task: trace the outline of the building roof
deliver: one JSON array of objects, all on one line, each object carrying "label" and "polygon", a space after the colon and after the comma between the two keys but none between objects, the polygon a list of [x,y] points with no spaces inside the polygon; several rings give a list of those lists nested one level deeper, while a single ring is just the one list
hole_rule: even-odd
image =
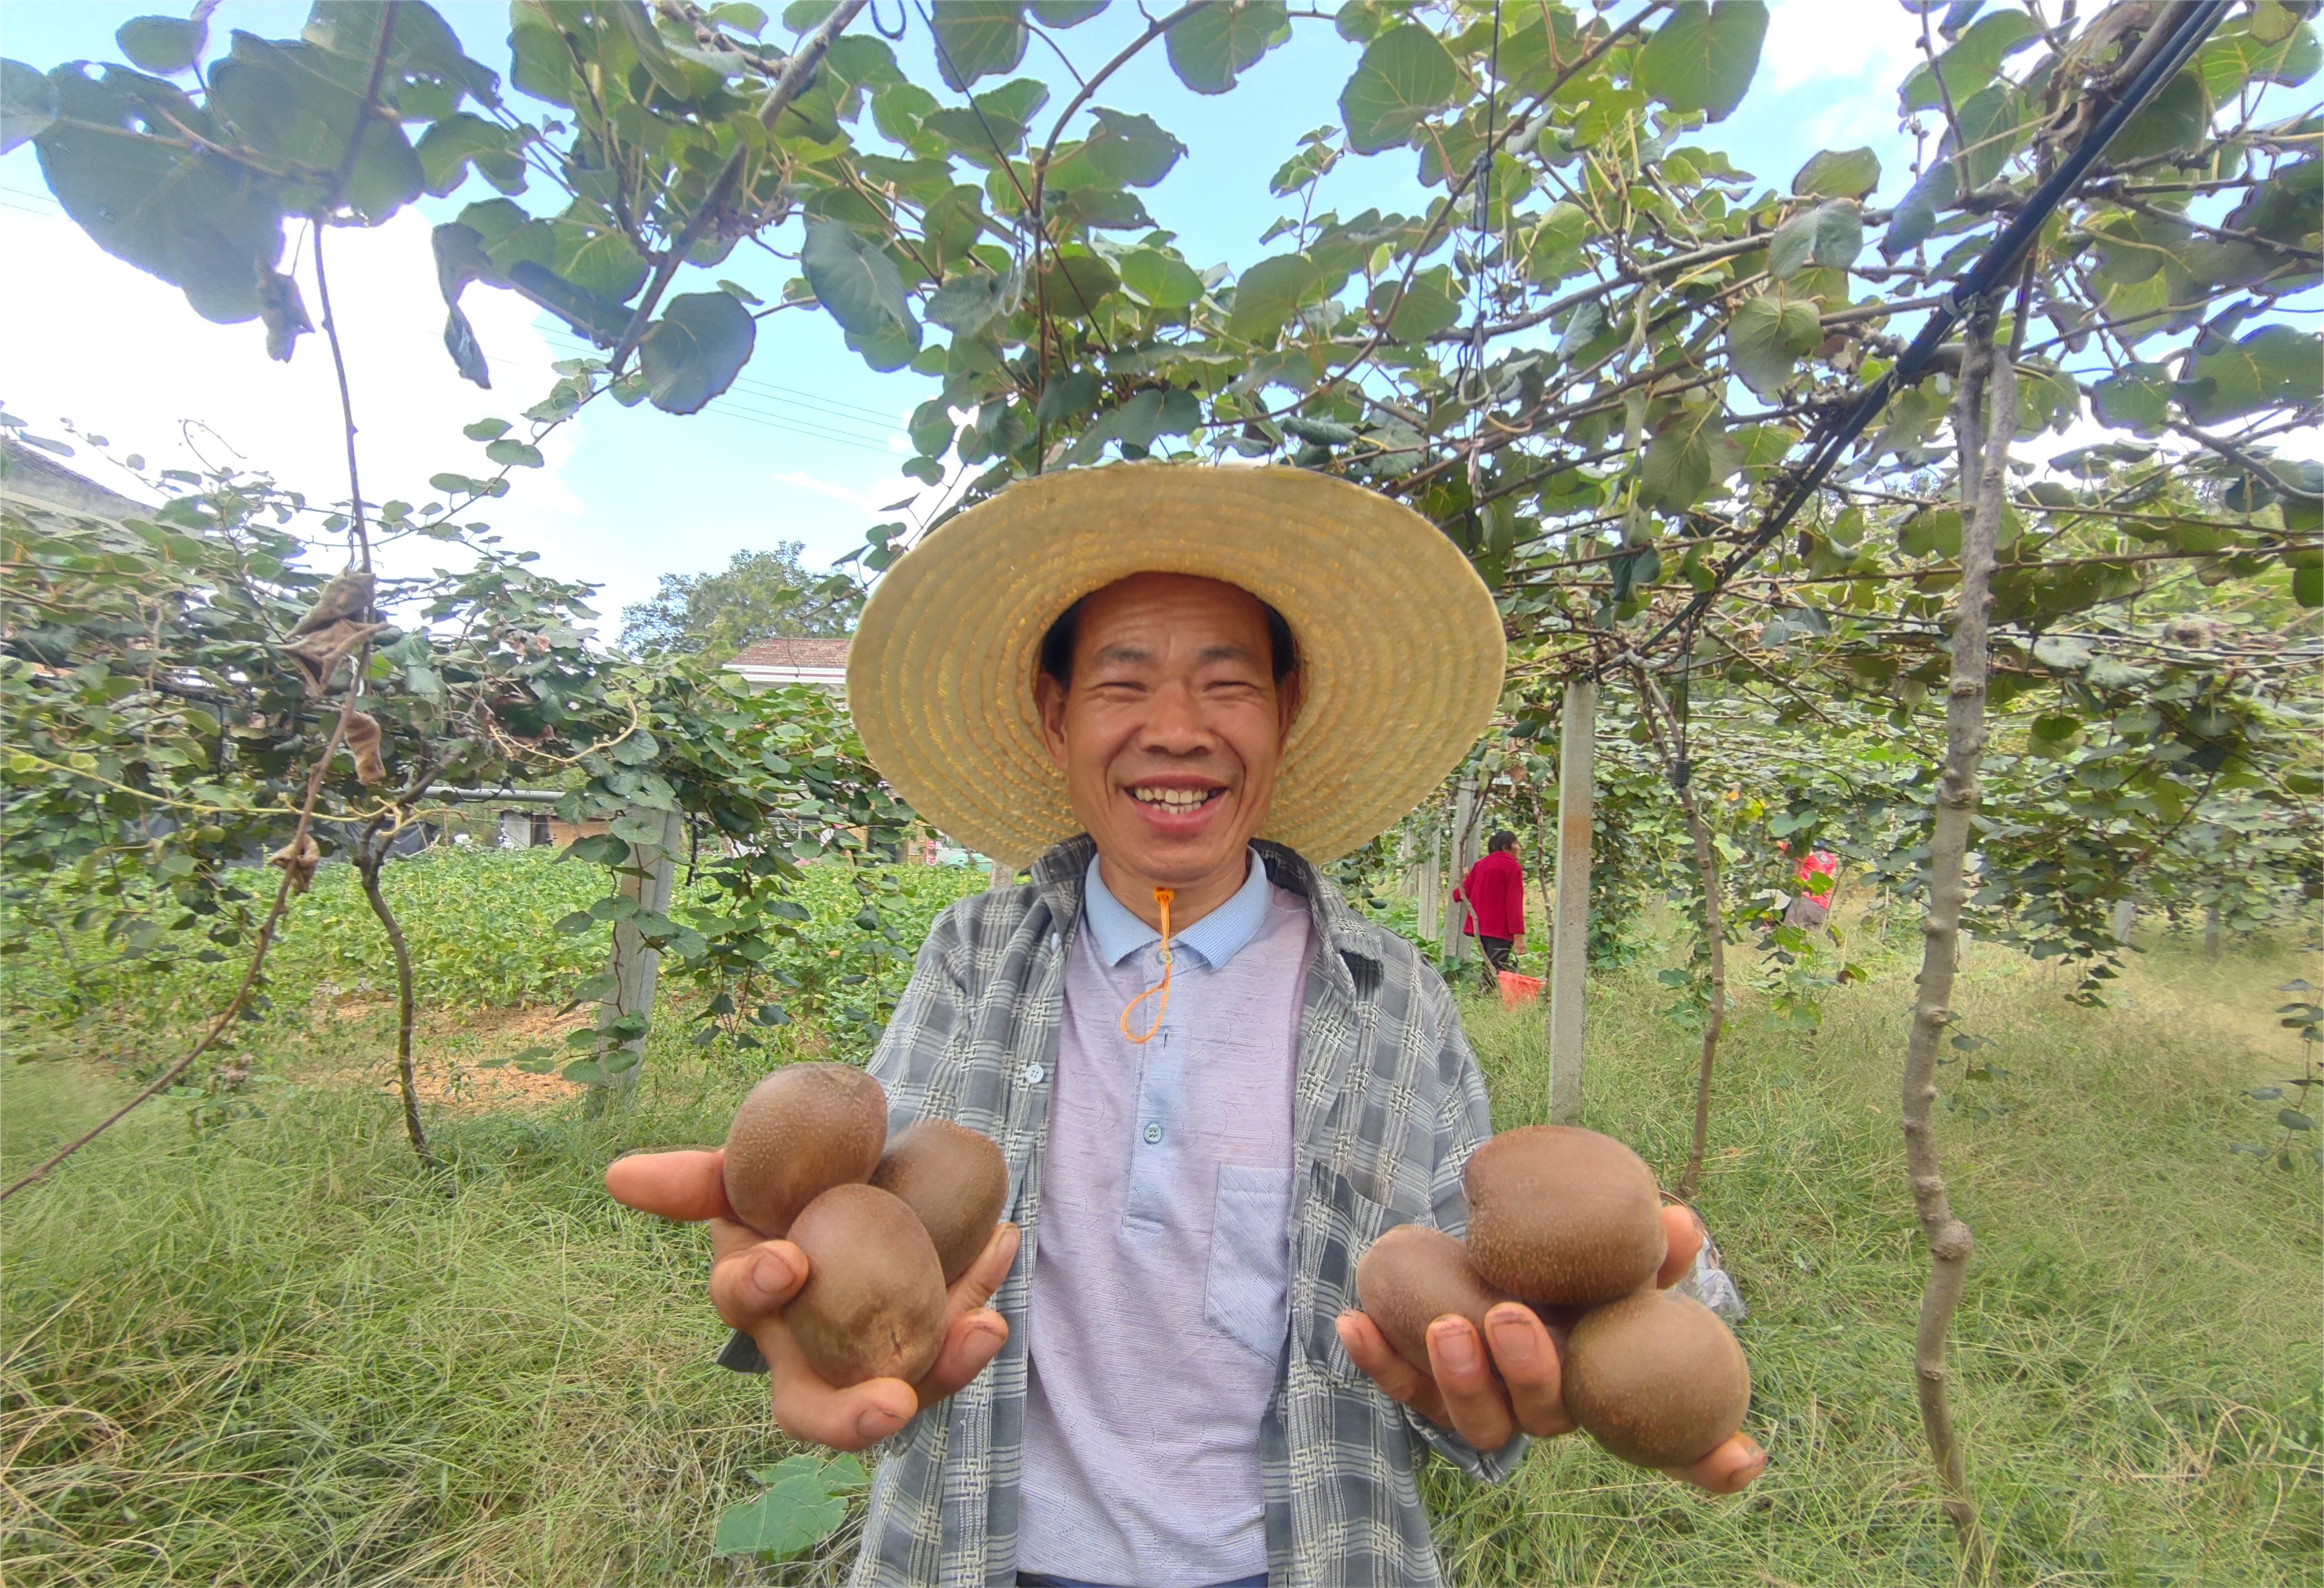
[{"label": "building roof", "polygon": [[847,638],[778,637],[758,641],[746,647],[726,665],[737,669],[772,669],[805,670],[842,670],[845,668],[850,642]]},{"label": "building roof", "polygon": [[846,638],[779,637],[760,641],[746,647],[723,669],[737,674],[754,690],[804,685],[844,696],[849,642]]},{"label": "building roof", "polygon": [[74,514],[89,514],[115,520],[149,517],[156,509],[112,490],[57,462],[54,458],[8,436],[0,435],[0,499],[26,502]]}]

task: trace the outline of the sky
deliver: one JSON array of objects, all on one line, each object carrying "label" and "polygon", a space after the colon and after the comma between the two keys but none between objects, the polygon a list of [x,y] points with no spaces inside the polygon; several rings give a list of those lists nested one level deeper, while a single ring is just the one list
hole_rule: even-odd
[{"label": "sky", "polygon": [[[908,372],[876,375],[845,347],[827,315],[788,311],[762,321],[756,353],[732,391],[695,417],[596,402],[550,439],[543,469],[520,472],[512,493],[480,513],[508,547],[537,553],[543,572],[604,586],[595,605],[607,619],[652,594],[659,575],[711,572],[737,552],[799,540],[811,568],[855,548],[890,505],[921,494],[898,469],[911,453],[902,422],[936,385]],[[28,144],[0,158],[0,405],[41,435],[70,441],[64,420],[158,466],[202,461],[264,469],[321,504],[346,497],[337,387],[320,336],[303,338],[289,365],[267,360],[257,324],[217,327],[193,314],[176,290],[105,254],[57,209]],[[433,473],[485,473],[481,447],[460,431],[479,417],[515,418],[553,383],[550,362],[583,350],[568,330],[511,294],[475,286],[463,298],[493,372],[489,392],[459,379],[445,353],[429,231],[477,193],[414,205],[378,228],[331,230],[327,258],[351,377],[366,498],[424,502]],[[1271,251],[1257,240],[1283,209],[1265,183],[1304,132],[1337,121],[1336,97],[1360,53],[1324,23],[1305,21],[1227,97],[1200,97],[1178,84],[1157,46],[1111,79],[1097,101],[1155,115],[1190,152],[1146,202],[1194,263],[1246,265]],[[1775,0],[1757,77],[1740,110],[1696,137],[1780,190],[1818,149],[1873,146],[1884,171],[1873,204],[1891,203],[1907,184],[1911,145],[1895,121],[1895,88],[1918,54],[1919,22],[1895,0]],[[0,8],[0,53],[45,69],[69,59],[120,60],[112,30],[145,8],[130,0],[8,0]],[[1409,152],[1343,161],[1324,180],[1317,208],[1418,211],[1425,202]],[[484,0],[436,0],[474,57],[506,75],[506,6]],[[224,0],[210,20],[214,41],[238,28],[275,39],[297,34],[308,8],[281,0]],[[1134,6],[1117,0],[1105,14],[1057,36],[1084,71],[1108,58],[1143,24]],[[712,274],[733,277],[772,301],[791,266],[743,249],[713,272],[683,272],[672,291],[708,290]],[[935,83],[927,35],[915,14],[898,50],[913,80]],[[136,487],[84,445],[69,464],[121,490]],[[439,550],[427,544],[391,550],[390,572],[424,572]],[[294,229],[295,265],[310,313],[319,313],[310,257]],[[1021,70],[1061,81],[1063,69],[1036,44]]]}]

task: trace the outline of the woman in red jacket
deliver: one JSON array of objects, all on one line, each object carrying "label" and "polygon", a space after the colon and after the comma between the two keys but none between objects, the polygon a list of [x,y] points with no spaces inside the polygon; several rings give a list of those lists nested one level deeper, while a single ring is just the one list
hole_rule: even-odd
[{"label": "woman in red jacket", "polygon": [[1511,953],[1524,933],[1523,868],[1516,852],[1516,836],[1505,830],[1494,833],[1488,842],[1488,852],[1471,868],[1454,892],[1454,900],[1466,903],[1464,931],[1477,938],[1486,962],[1485,974],[1489,987],[1497,985],[1498,973],[1510,968]]}]

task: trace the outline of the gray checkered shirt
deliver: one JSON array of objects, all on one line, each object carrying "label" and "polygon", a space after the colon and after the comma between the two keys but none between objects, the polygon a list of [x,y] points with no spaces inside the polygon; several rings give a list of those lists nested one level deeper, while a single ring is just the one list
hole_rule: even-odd
[{"label": "gray checkered shirt", "polygon": [[[1386,1227],[1411,1221],[1461,1233],[1466,1223],[1460,1173],[1471,1150],[1491,1132],[1486,1091],[1446,987],[1407,941],[1365,920],[1301,858],[1277,845],[1258,845],[1273,882],[1309,900],[1317,944],[1305,983],[1294,1103],[1294,1200],[1286,1351],[1261,1431],[1269,1583],[1278,1588],[1438,1583],[1439,1569],[1413,1475],[1415,1434],[1471,1475],[1497,1482],[1516,1469],[1525,1440],[1488,1454],[1388,1401],[1343,1353],[1334,1319],[1353,1304],[1354,1260]],[[1031,1267],[1038,1259],[1049,1081],[1058,1055],[1067,954],[1093,844],[1084,836],[1057,846],[1035,865],[1032,885],[963,899],[936,921],[871,1066],[890,1098],[892,1130],[921,1117],[950,1118],[998,1141],[1010,1167],[1020,1257],[993,1302],[1011,1327],[1009,1342],[989,1370],[953,1399],[919,1416],[883,1448],[853,1583],[1002,1588],[1014,1583],[1027,1362],[1025,1323]]]}]

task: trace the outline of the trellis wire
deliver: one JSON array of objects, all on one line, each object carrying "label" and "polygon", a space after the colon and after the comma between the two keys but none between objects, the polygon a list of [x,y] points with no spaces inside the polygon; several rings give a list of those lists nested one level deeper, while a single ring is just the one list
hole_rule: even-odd
[{"label": "trellis wire", "polygon": [[1760,528],[1718,570],[1712,581],[1636,649],[1646,652],[1676,630],[1695,623],[1735,576],[1781,533],[1895,392],[1915,383],[1941,345],[1974,303],[2000,290],[2028,252],[2049,217],[2121,129],[2185,65],[2228,10],[2228,0],[2194,0],[2180,18],[2171,40],[2151,58],[2126,92],[2029,198],[2024,209],[1936,308],[1911,345],[1816,443],[1814,453]]}]

